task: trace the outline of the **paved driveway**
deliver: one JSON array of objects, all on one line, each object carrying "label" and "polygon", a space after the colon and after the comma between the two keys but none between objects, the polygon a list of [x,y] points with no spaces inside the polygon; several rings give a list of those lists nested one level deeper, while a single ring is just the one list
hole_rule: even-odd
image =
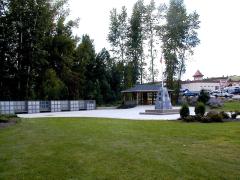
[{"label": "paved driveway", "polygon": [[[147,109],[154,109],[154,106],[139,106],[134,108],[128,109],[110,109],[98,110],[84,111],[64,112],[48,113],[28,114],[20,114],[17,116],[24,118],[35,118],[54,117],[88,117],[107,118],[125,119],[134,120],[175,120],[179,118],[179,114],[171,115],[141,115],[138,113],[143,112]],[[194,114],[193,108],[190,108],[191,114]]]}]

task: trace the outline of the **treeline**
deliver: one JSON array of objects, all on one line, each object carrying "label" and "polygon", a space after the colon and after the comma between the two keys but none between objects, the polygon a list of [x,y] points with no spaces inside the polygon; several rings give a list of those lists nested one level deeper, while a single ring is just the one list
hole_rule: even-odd
[{"label": "treeline", "polygon": [[157,51],[160,50],[158,30],[157,30],[162,20],[162,16],[164,12],[164,5],[156,7],[154,0],[151,1],[150,4],[145,5],[143,0],[138,0],[134,5],[130,16],[128,16],[126,7],[124,5],[119,12],[115,8],[111,10],[110,15],[110,25],[108,37],[108,40],[111,46],[111,51],[115,59],[122,64],[122,68],[123,84],[124,87],[130,87],[138,83],[142,84],[144,82],[155,82],[159,67],[156,67],[155,60],[157,56]]},{"label": "treeline", "polygon": [[138,83],[149,82],[155,82],[159,67],[156,66],[156,60],[159,61],[161,54],[164,56],[166,67],[165,75],[168,88],[175,89],[181,77],[185,70],[185,62],[188,56],[193,54],[193,49],[199,42],[196,31],[199,27],[198,14],[195,12],[188,14],[184,5],[183,0],[170,0],[169,6],[162,4],[156,5],[153,0],[148,4],[144,4],[144,0],[138,0],[134,5],[130,16],[128,16],[126,7],[122,7],[119,13],[117,9],[112,9],[110,13],[110,21],[108,37],[107,38],[111,46],[109,51],[104,48],[96,54],[93,42],[88,35],[84,35],[80,38],[73,35],[73,28],[78,27],[78,21],[74,20],[66,21],[69,11],[65,7],[68,0],[0,0],[0,100],[56,99],[96,99],[98,104],[105,103],[112,103],[121,99],[121,90],[132,86]]},{"label": "treeline", "polygon": [[50,0],[2,0],[0,6],[0,100],[7,100],[47,99],[96,99],[98,103],[110,103],[114,102],[120,98],[120,79],[118,69],[118,64],[111,59],[109,52],[105,49],[98,53],[95,52],[94,46],[93,42],[88,35],[84,35],[80,38],[73,36],[72,29],[78,25],[78,21],[66,21],[68,13],[65,0],[59,0],[54,3]]},{"label": "treeline", "polygon": [[111,51],[115,59],[122,64],[122,74],[124,87],[130,87],[136,83],[150,82],[154,83],[156,81],[159,67],[156,66],[162,56],[165,62],[165,76],[166,86],[172,90],[176,90],[177,95],[180,88],[180,80],[186,69],[186,62],[189,56],[193,55],[194,49],[200,42],[198,38],[197,29],[199,29],[199,15],[195,12],[189,13],[188,14],[183,0],[171,0],[168,6],[164,4],[156,4],[153,0],[148,4],[144,4],[144,0],[138,0],[135,4],[129,17],[125,5],[120,10],[114,9],[110,12],[110,29],[108,39],[111,45]]}]

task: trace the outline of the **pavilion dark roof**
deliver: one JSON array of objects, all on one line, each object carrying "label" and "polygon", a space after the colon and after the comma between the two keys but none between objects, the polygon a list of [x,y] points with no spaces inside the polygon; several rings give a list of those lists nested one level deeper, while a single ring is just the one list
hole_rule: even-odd
[{"label": "pavilion dark roof", "polygon": [[[122,91],[120,92],[124,93],[139,92],[158,92],[161,86],[160,84],[142,84],[140,85],[136,85],[133,87],[129,89]],[[172,90],[167,90],[170,91]]]}]

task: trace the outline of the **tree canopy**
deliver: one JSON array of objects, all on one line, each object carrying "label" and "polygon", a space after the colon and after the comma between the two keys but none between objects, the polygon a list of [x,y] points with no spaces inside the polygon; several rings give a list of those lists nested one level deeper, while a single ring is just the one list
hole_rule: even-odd
[{"label": "tree canopy", "polygon": [[121,98],[119,94],[120,90],[118,85],[121,79],[113,73],[118,72],[117,63],[113,62],[108,51],[104,49],[98,54],[96,54],[93,41],[88,35],[84,35],[80,38],[73,35],[73,28],[78,27],[78,20],[72,20],[66,21],[69,11],[66,7],[67,0],[60,0],[53,2],[50,0],[5,0],[0,2],[0,42],[1,40],[0,49],[0,65],[0,100],[7,100],[47,99],[96,99],[98,103],[112,103]]},{"label": "tree canopy", "polygon": [[103,48],[100,52],[96,52],[94,42],[89,35],[85,34],[80,37],[75,36],[73,32],[74,28],[78,27],[78,20],[68,20],[69,9],[67,9],[67,0],[60,0],[56,1],[48,0],[0,0],[0,7],[0,100],[9,100],[48,99],[96,99],[98,104],[107,103],[113,103],[121,99],[121,90],[132,86],[139,83],[150,82],[155,82],[157,74],[156,60],[163,54],[166,62],[166,71],[165,71],[167,86],[169,88],[175,89],[175,83],[180,81],[181,77],[185,71],[187,58],[194,53],[194,49],[200,42],[198,38],[197,31],[199,27],[199,15],[195,12],[188,14],[185,7],[183,0],[170,0],[169,6],[162,4],[157,4],[152,0],[147,6],[143,0],[138,0],[134,5],[130,14],[128,15],[125,5],[119,11],[115,9],[110,10],[110,20],[109,31],[107,39],[111,47],[110,50]]},{"label": "tree canopy", "polygon": [[[155,82],[158,71],[156,60],[163,55],[166,64],[165,75],[166,86],[171,89],[176,90],[177,95],[179,92],[181,78],[186,69],[186,62],[189,56],[193,55],[195,47],[200,43],[197,32],[200,26],[199,15],[195,12],[189,13],[188,14],[183,0],[170,0],[169,6],[162,4],[156,5],[155,1],[151,0],[149,4],[145,5],[143,0],[138,0],[134,5],[131,16],[129,18],[127,25],[125,25],[124,32],[127,30],[127,35],[124,39],[125,44],[127,51],[121,51],[127,53],[121,57],[127,57],[128,61],[125,61],[123,78],[125,81],[124,86],[128,87],[138,83],[149,82]],[[109,41],[112,48],[118,47],[121,43],[118,41],[118,37],[121,33],[120,22],[117,17],[122,13],[118,14],[117,9],[113,9],[110,14],[110,24]],[[116,59],[120,60],[120,52]],[[150,70],[146,73],[146,67]]]}]

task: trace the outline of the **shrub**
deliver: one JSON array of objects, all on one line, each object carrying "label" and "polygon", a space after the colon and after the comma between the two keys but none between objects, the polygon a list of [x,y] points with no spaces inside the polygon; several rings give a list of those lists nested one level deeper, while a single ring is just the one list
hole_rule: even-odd
[{"label": "shrub", "polygon": [[13,119],[17,119],[18,118],[17,115],[0,115],[0,122],[2,123],[6,123]]},{"label": "shrub", "polygon": [[188,122],[206,122],[204,121],[208,122],[209,120],[208,121],[209,118],[205,116],[196,115],[192,116],[191,115],[187,116],[187,117],[183,119],[183,121]]},{"label": "shrub", "polygon": [[210,97],[209,93],[204,90],[201,90],[198,98],[198,102],[201,102],[205,104],[209,101]]},{"label": "shrub", "polygon": [[195,106],[197,102],[198,97],[197,99],[197,97],[192,97],[184,96],[180,98],[180,102],[178,103],[184,104],[188,104],[190,106]]},{"label": "shrub", "polygon": [[188,115],[190,116],[185,117],[183,120],[183,121],[188,122],[195,122],[196,120],[194,116]]},{"label": "shrub", "polygon": [[208,116],[204,116],[201,118],[201,122],[204,123],[210,123],[211,121],[211,120]]},{"label": "shrub", "polygon": [[180,115],[182,119],[187,118],[185,117],[189,116],[190,112],[189,110],[189,106],[187,104],[183,104],[180,110]]},{"label": "shrub", "polygon": [[223,119],[229,119],[230,117],[226,112],[222,111],[218,114],[222,115]]},{"label": "shrub", "polygon": [[1,115],[0,118],[0,122],[3,123],[7,123],[9,120],[10,119],[5,116]]},{"label": "shrub", "polygon": [[[192,115],[188,116],[182,120],[185,122],[196,122],[207,123],[216,122],[220,122],[222,121],[217,121],[217,120],[210,118],[212,117],[205,116],[201,116],[197,115],[191,116]],[[215,118],[214,116],[213,118]]]},{"label": "shrub", "polygon": [[58,99],[63,96],[62,95],[66,93],[66,87],[62,80],[59,78],[55,70],[53,69],[47,69],[45,73],[43,84],[43,92],[46,99]]},{"label": "shrub", "polygon": [[230,114],[231,112],[231,117],[232,119],[236,119],[239,114],[240,116],[240,112],[238,111],[232,112],[231,110]]},{"label": "shrub", "polygon": [[237,109],[235,112],[235,113],[237,116],[240,115],[240,113]]},{"label": "shrub", "polygon": [[205,105],[204,103],[200,102],[198,102],[195,107],[195,114],[200,116],[204,116],[206,110]]},{"label": "shrub", "polygon": [[223,103],[221,99],[217,98],[210,98],[210,99],[207,104],[208,104],[211,109],[218,108],[223,106]]},{"label": "shrub", "polygon": [[209,117],[210,122],[223,122],[223,118],[221,114],[217,112],[213,111],[210,111],[207,115],[208,119]]},{"label": "shrub", "polygon": [[212,115],[213,114],[218,114],[218,112],[216,111],[210,111],[205,115],[208,117]]},{"label": "shrub", "polygon": [[232,113],[231,116],[232,119],[236,119],[237,118],[237,114],[236,113]]},{"label": "shrub", "polygon": [[127,105],[123,104],[119,106],[118,105],[117,109],[128,109],[136,107],[136,105]]}]

